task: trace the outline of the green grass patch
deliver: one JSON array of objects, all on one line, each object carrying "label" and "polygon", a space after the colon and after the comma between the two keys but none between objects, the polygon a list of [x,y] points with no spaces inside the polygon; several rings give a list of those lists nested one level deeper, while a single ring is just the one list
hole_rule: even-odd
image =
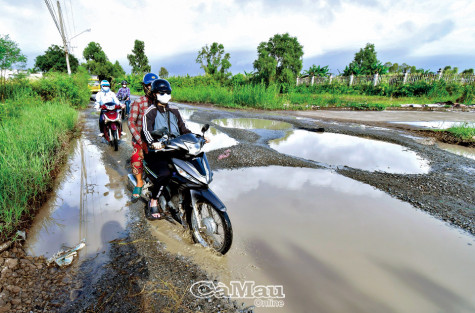
[{"label": "green grass patch", "polygon": [[475,142],[475,123],[462,123],[459,125],[455,125],[446,130],[455,136],[469,142]]},{"label": "green grass patch", "polygon": [[75,127],[78,115],[77,111],[68,104],[60,101],[44,102],[37,98],[31,97],[27,97],[17,100],[9,100],[1,104],[4,108],[17,107],[18,114],[2,121],[0,125],[0,239],[5,239],[19,224],[24,214],[28,214],[30,205],[49,189],[52,182],[50,175],[57,165],[58,159],[58,150],[69,140],[68,135]]}]

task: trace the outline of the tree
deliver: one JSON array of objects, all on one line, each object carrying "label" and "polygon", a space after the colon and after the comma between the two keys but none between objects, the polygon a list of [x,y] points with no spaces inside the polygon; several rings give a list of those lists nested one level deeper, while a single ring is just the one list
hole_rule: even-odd
[{"label": "tree", "polygon": [[114,65],[109,61],[105,53],[99,43],[90,42],[83,52],[83,55],[86,60],[85,66],[89,73],[93,75],[97,75],[100,80],[106,79],[111,81],[113,77],[118,77],[121,73],[125,73],[120,65],[117,61]]},{"label": "tree", "polygon": [[[63,48],[53,44],[47,49],[43,55],[36,57],[35,62],[35,68],[43,72],[54,71],[63,72],[67,72],[67,66],[66,62],[65,55]],[[74,55],[70,54],[69,57],[70,67],[72,72],[76,72],[79,65],[79,61]]]},{"label": "tree", "polygon": [[143,74],[151,71],[151,67],[148,60],[147,56],[145,55],[144,48],[144,42],[139,40],[135,40],[134,47],[132,51],[132,54],[127,54],[127,58],[129,61],[129,65],[132,66],[132,73],[137,74]]},{"label": "tree", "polygon": [[168,78],[169,73],[166,68],[162,67],[161,66],[159,73],[159,77],[164,78]]},{"label": "tree", "polygon": [[374,69],[376,64],[380,63],[377,57],[377,53],[376,53],[374,44],[367,43],[365,47],[360,49],[355,55],[354,60],[350,63],[349,68],[356,68],[357,65],[361,70],[361,74],[370,75],[375,73],[371,70]]},{"label": "tree", "polygon": [[465,69],[462,73],[462,74],[473,75],[474,73],[474,69],[472,68],[468,69]]},{"label": "tree", "polygon": [[10,39],[9,34],[4,36],[0,36],[0,68],[1,72],[0,75],[2,79],[2,83],[3,85],[7,68],[8,69],[12,70],[14,66],[17,65],[22,69],[26,64],[27,59],[25,55],[22,54],[20,49],[17,43]]},{"label": "tree", "polygon": [[257,72],[256,78],[264,81],[268,84],[274,82],[282,84],[295,84],[295,80],[302,68],[303,47],[298,41],[296,37],[291,37],[288,33],[282,34],[277,34],[270,38],[268,42],[261,42],[257,48],[258,56],[257,60],[254,61],[253,66]]},{"label": "tree", "polygon": [[230,54],[225,52],[223,45],[216,42],[213,42],[209,48],[207,44],[199,51],[196,59],[196,63],[199,63],[205,72],[206,75],[210,75],[219,80],[225,79],[232,74],[227,71],[231,67],[230,58]]},{"label": "tree", "polygon": [[320,65],[316,66],[314,63],[309,69],[304,71],[304,75],[305,74],[311,77],[315,76],[322,77],[327,75],[329,71],[328,66],[320,67]]}]

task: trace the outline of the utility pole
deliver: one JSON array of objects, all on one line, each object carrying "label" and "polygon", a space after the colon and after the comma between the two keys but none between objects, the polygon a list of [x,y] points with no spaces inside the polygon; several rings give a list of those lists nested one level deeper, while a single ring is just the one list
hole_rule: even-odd
[{"label": "utility pole", "polygon": [[69,60],[69,54],[67,42],[64,30],[64,25],[62,17],[62,13],[59,1],[57,1],[58,11],[60,23],[61,32],[61,36],[63,40],[65,54],[66,58],[67,68],[68,74],[71,75],[71,72]]}]

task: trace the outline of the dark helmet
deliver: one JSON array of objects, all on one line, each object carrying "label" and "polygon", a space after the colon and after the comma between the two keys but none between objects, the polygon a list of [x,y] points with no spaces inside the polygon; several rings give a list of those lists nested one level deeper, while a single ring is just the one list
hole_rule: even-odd
[{"label": "dark helmet", "polygon": [[148,73],[144,75],[143,80],[143,84],[147,85],[152,83],[155,80],[159,78],[159,76],[153,73]]},{"label": "dark helmet", "polygon": [[163,79],[157,79],[152,83],[151,88],[151,92],[154,93],[167,94],[171,94],[172,89],[170,84],[167,80]]},{"label": "dark helmet", "polygon": [[123,80],[121,83],[121,85],[127,85],[128,84],[127,81]]}]

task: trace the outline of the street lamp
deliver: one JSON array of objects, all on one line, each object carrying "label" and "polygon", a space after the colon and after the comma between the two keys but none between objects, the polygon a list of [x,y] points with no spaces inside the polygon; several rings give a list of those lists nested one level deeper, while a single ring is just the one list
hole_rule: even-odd
[{"label": "street lamp", "polygon": [[70,38],[68,42],[68,46],[72,49],[75,48],[71,46],[71,40],[76,37],[86,32],[90,32],[91,30],[91,28],[87,29],[81,32]]}]

